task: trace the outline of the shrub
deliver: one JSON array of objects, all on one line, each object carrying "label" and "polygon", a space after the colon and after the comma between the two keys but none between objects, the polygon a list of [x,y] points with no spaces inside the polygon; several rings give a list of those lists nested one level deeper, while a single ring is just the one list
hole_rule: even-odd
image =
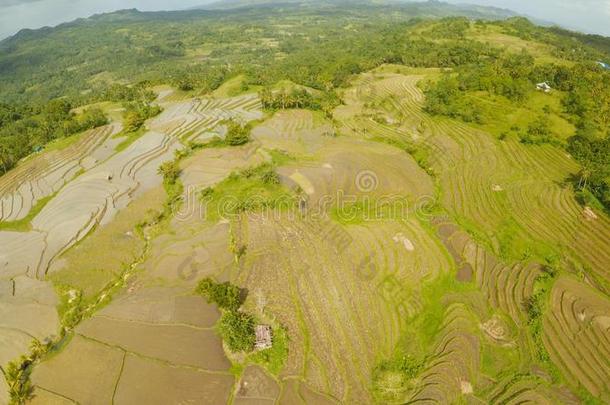
[{"label": "shrub", "polygon": [[252,315],[237,311],[230,311],[223,314],[219,326],[219,331],[223,339],[231,351],[237,352],[240,351],[251,351],[255,342],[254,319]]},{"label": "shrub", "polygon": [[264,184],[280,184],[280,178],[279,176],[272,166],[267,166],[269,167],[265,167],[265,168],[261,174],[261,179]]},{"label": "shrub", "polygon": [[177,180],[181,172],[179,165],[177,161],[173,160],[174,161],[168,161],[162,164],[159,168],[158,173],[163,176],[164,182],[166,184],[174,184]]},{"label": "shrub", "polygon": [[10,402],[12,404],[25,404],[28,400],[32,398],[33,388],[30,381],[31,365],[32,361],[23,355],[18,361],[14,361],[8,364],[5,369],[1,368],[0,369],[4,375],[8,387]]},{"label": "shrub", "polygon": [[160,114],[162,110],[158,105],[151,105],[142,101],[125,103],[125,111],[123,115],[124,133],[133,133],[143,127],[146,120]]},{"label": "shrub", "polygon": [[221,283],[217,283],[210,278],[206,278],[200,281],[196,289],[197,293],[205,297],[209,303],[213,302],[223,309],[231,311],[235,311],[241,306],[240,288],[228,282]]},{"label": "shrub", "polygon": [[230,121],[227,125],[228,125],[228,131],[225,140],[228,145],[233,146],[237,146],[242,145],[250,141],[250,126],[244,126],[234,121]]},{"label": "shrub", "polygon": [[520,136],[521,143],[538,145],[546,143],[553,143],[553,139],[548,118],[547,116],[541,115],[534,121],[528,126],[527,133]]}]

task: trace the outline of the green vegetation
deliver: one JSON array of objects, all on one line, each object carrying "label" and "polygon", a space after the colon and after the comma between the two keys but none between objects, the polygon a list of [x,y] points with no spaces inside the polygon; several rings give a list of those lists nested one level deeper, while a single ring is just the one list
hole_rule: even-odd
[{"label": "green vegetation", "polygon": [[384,359],[378,363],[373,371],[373,391],[378,401],[386,403],[403,403],[405,394],[417,386],[419,376],[426,366],[429,356],[433,355],[434,343],[442,329],[448,304],[446,300],[449,294],[454,297],[461,293],[465,298],[469,292],[475,291],[475,286],[469,283],[459,283],[453,274],[444,274],[437,279],[424,285],[421,295],[423,308],[415,318],[409,320],[402,333],[398,344],[391,357]]},{"label": "green vegetation", "polygon": [[415,388],[416,384],[413,380],[423,371],[425,364],[425,360],[405,353],[396,352],[391,360],[385,360],[378,364],[373,371],[373,392],[376,398],[380,402],[397,402],[401,400],[409,389]]},{"label": "green vegetation", "polygon": [[230,350],[234,352],[248,352],[252,350],[254,346],[255,340],[254,325],[255,327],[254,317],[248,313],[231,310],[223,313],[218,326],[219,333]]},{"label": "green vegetation", "polygon": [[62,334],[72,331],[82,320],[86,312],[86,307],[91,304],[91,298],[88,300],[84,298],[82,292],[65,285],[56,284],[56,289],[59,293],[60,301],[57,309],[60,319],[60,323],[62,327]]},{"label": "green vegetation", "polygon": [[0,103],[0,175],[5,173],[16,165],[19,160],[33,152],[41,150],[50,141],[67,137],[86,130],[107,124],[108,120],[100,109],[94,108],[85,110],[77,115],[72,112],[73,105],[63,99],[51,101],[41,106],[17,106]]},{"label": "green vegetation", "polygon": [[227,128],[227,132],[226,136],[224,140],[225,144],[232,146],[239,146],[245,144],[250,141],[250,131],[251,129],[249,125],[243,125],[237,122],[233,121],[226,122]]},{"label": "green vegetation", "polygon": [[251,124],[243,124],[234,120],[225,120],[220,124],[226,126],[227,130],[225,137],[215,136],[210,140],[204,143],[194,142],[189,145],[190,149],[213,148],[232,147],[244,145],[250,141]]},{"label": "green vegetation", "polygon": [[120,152],[126,149],[131,145],[143,135],[146,133],[145,128],[142,127],[133,132],[122,132],[116,135],[118,137],[123,137],[126,138],[115,147],[115,151]]},{"label": "green vegetation", "polygon": [[284,366],[288,356],[288,342],[289,338],[286,330],[280,326],[272,328],[272,347],[268,349],[260,350],[249,355],[247,360],[260,365],[267,369],[271,373],[277,376]]},{"label": "green vegetation", "polygon": [[267,87],[258,92],[264,109],[271,111],[276,111],[281,109],[302,108],[313,110],[320,110],[324,112],[327,117],[332,117],[332,109],[340,104],[339,96],[333,91],[317,92],[316,95],[304,88],[300,88],[294,87],[290,90],[282,89],[275,91]]},{"label": "green vegetation", "polygon": [[157,115],[161,112],[161,108],[155,105],[151,105],[145,102],[139,101],[137,102],[129,102],[124,105],[125,111],[123,117],[124,133],[134,133],[142,128],[146,120]]},{"label": "green vegetation", "polygon": [[549,296],[553,283],[557,276],[557,270],[547,265],[543,267],[543,272],[536,280],[534,294],[526,298],[523,305],[528,318],[528,324],[529,332],[532,338],[535,350],[535,359],[543,365],[553,374],[554,378],[559,378],[558,372],[550,360],[549,355],[545,347],[542,339],[543,331],[542,327],[543,315],[547,312]]},{"label": "green vegetation", "polygon": [[0,231],[11,231],[26,232],[32,229],[31,222],[36,216],[46,205],[55,195],[55,194],[42,198],[36,202],[37,203],[33,206],[25,217],[19,220],[15,221],[0,221]]},{"label": "green vegetation", "polygon": [[29,349],[29,354],[21,356],[18,360],[11,361],[4,367],[0,366],[0,371],[3,375],[9,387],[9,405],[23,405],[29,402],[34,397],[34,390],[30,378],[35,364],[37,363],[52,350],[54,344],[50,341],[44,342],[34,339],[31,343]]},{"label": "green vegetation", "polygon": [[610,130],[608,134],[605,138],[598,138],[591,135],[580,134],[570,139],[568,150],[579,162],[582,166],[580,173],[572,179],[576,188],[581,192],[580,196],[587,205],[595,206],[596,202],[588,196],[592,195],[596,198],[608,209],[610,209]]},{"label": "green vegetation", "polygon": [[164,208],[157,219],[157,223],[163,219],[168,217],[177,210],[182,201],[182,195],[184,188],[182,183],[179,179],[181,173],[180,162],[184,156],[178,154],[174,160],[165,162],[159,167],[158,172],[163,178],[163,185],[167,195],[167,199],[164,204]]},{"label": "green vegetation", "polygon": [[259,212],[269,209],[288,209],[295,206],[296,199],[293,193],[280,184],[280,180],[274,168],[271,164],[266,163],[261,165],[232,173],[228,178],[212,188],[207,188],[201,191],[200,196],[201,201],[206,204],[207,217],[213,220],[221,218],[230,218],[244,212]]},{"label": "green vegetation", "polygon": [[33,388],[30,381],[31,367],[32,360],[25,356],[23,356],[20,360],[11,362],[7,365],[5,369],[1,367],[0,368],[9,387],[9,393],[10,405],[23,405],[33,396]]},{"label": "green vegetation", "polygon": [[215,303],[222,311],[222,316],[217,325],[218,332],[229,349],[233,352],[250,352],[254,348],[255,338],[255,318],[250,314],[240,309],[242,303],[241,292],[238,287],[228,282],[222,283],[218,283],[210,278],[205,278],[199,282],[195,292],[201,295],[211,302]]},{"label": "green vegetation", "polygon": [[535,259],[535,260],[544,261],[555,256],[558,250],[543,241],[537,241],[533,242],[523,237],[523,230],[520,225],[516,222],[514,218],[506,217],[500,224],[498,232],[496,236],[499,247],[499,256],[503,259],[507,261],[517,260],[524,261]]},{"label": "green vegetation", "polygon": [[209,303],[215,303],[221,309],[229,311],[235,311],[240,307],[242,303],[240,295],[240,289],[236,286],[228,282],[220,283],[216,283],[210,278],[205,278],[199,282],[196,291],[199,294],[205,297]]}]

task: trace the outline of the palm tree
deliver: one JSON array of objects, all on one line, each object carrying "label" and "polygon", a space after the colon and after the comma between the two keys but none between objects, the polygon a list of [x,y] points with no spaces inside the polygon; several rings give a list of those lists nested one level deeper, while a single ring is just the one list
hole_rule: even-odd
[{"label": "palm tree", "polygon": [[580,177],[579,181],[578,186],[581,191],[585,189],[587,187],[587,183],[592,171],[591,168],[587,162],[583,163],[583,167],[580,171],[579,175]]},{"label": "palm tree", "polygon": [[29,367],[31,364],[31,360],[24,356],[22,356],[19,361],[13,361],[5,368],[0,367],[9,388],[10,404],[21,405],[25,404],[27,400],[31,398],[33,389],[29,377]]}]

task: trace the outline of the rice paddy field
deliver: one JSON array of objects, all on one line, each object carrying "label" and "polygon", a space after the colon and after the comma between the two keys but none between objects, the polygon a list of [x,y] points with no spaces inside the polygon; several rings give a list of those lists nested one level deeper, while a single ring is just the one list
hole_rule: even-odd
[{"label": "rice paddy field", "polygon": [[[440,70],[386,64],[355,76],[339,93],[342,103],[327,114],[305,108],[265,110],[257,92],[242,89],[242,75],[231,79],[213,93],[197,95],[165,86],[155,87],[163,113],[147,121],[142,135],[123,148],[120,122],[82,133],[64,144],[30,157],[0,179],[0,366],[32,352],[32,341],[50,345],[31,370],[31,404],[355,404],[384,403],[553,404],[610,403],[610,219],[605,211],[581,205],[566,178],[579,172],[580,165],[558,145],[527,145],[510,136],[502,139],[484,127],[425,113],[422,83],[439,77]],[[218,327],[225,312],[195,292],[199,281],[208,277],[240,287],[243,310],[273,330],[273,347],[253,353],[233,352]],[[229,146],[227,119],[250,124],[250,142]],[[524,45],[511,36],[473,31],[468,34],[509,48]],[[158,167],[172,160],[179,169],[172,189]],[[9,403],[4,380],[0,380],[0,403]],[[530,43],[533,52],[545,56],[547,48]]]}]

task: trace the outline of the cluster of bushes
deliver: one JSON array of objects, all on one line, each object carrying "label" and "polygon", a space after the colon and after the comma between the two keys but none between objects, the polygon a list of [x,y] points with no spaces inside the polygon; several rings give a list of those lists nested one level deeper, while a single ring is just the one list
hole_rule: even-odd
[{"label": "cluster of bushes", "polygon": [[218,283],[210,278],[205,278],[199,282],[195,292],[205,297],[209,303],[215,303],[220,308],[229,311],[234,311],[238,310],[242,303],[240,288],[228,282]]},{"label": "cluster of bushes", "polygon": [[229,76],[231,72],[224,66],[217,67],[205,64],[201,65],[195,65],[177,69],[168,75],[169,83],[183,91],[190,91],[196,89],[202,92],[209,92],[215,90],[221,86]]},{"label": "cluster of bushes", "polygon": [[87,99],[81,101],[89,103],[97,101],[130,102],[151,102],[156,99],[156,94],[148,88],[152,83],[145,81],[141,81],[136,84],[131,86],[115,83],[95,89],[88,97]]},{"label": "cluster of bushes", "polygon": [[227,132],[224,141],[226,145],[231,146],[239,146],[247,143],[250,141],[250,137],[251,127],[248,125],[243,125],[240,123],[233,120],[224,123],[227,125]]},{"label": "cluster of bushes", "polygon": [[552,266],[546,265],[542,267],[543,272],[538,277],[535,282],[536,292],[531,296],[524,298],[523,307],[528,317],[528,324],[529,330],[534,342],[535,353],[537,360],[545,364],[551,364],[549,355],[543,343],[543,332],[542,328],[543,316],[546,309],[548,298],[554,281],[558,273]]},{"label": "cluster of bushes", "polygon": [[294,88],[288,91],[286,90],[272,91],[268,86],[259,92],[259,96],[261,100],[264,109],[272,111],[283,109],[300,108],[304,108],[312,110],[319,110],[324,111],[328,117],[333,108],[340,104],[339,96],[333,91],[325,91],[315,95],[303,88]]},{"label": "cluster of bushes", "polygon": [[214,148],[230,146],[240,146],[250,142],[251,125],[242,123],[234,120],[226,120],[220,123],[221,125],[225,125],[227,129],[224,139],[217,136],[214,137],[209,141],[205,143],[193,143],[192,146],[199,148]]},{"label": "cluster of bushes", "polygon": [[436,83],[430,85],[426,90],[426,100],[424,108],[426,112],[435,115],[442,115],[461,119],[466,122],[470,122],[483,123],[482,115],[475,101],[467,96],[461,88],[457,78],[447,75],[442,78]]},{"label": "cluster of bushes", "polygon": [[162,110],[158,105],[152,105],[146,102],[140,101],[124,103],[125,111],[123,114],[123,129],[124,133],[133,133],[142,128],[146,120],[160,114]]},{"label": "cluster of bushes", "polygon": [[314,110],[319,110],[321,106],[320,102],[307,90],[300,88],[294,88],[289,91],[281,90],[275,92],[266,87],[258,93],[264,109],[275,111],[273,110],[296,108],[306,108]]},{"label": "cluster of bushes", "polygon": [[223,313],[218,325],[218,331],[230,350],[234,352],[248,352],[253,349],[255,341],[255,320],[252,315],[240,310],[240,308],[243,302],[240,288],[228,282],[218,283],[210,278],[205,278],[199,282],[195,291],[207,299],[208,303],[214,303],[221,309]]},{"label": "cluster of bushes", "polygon": [[181,156],[177,155],[175,159],[170,161],[165,162],[159,167],[158,172],[163,178],[163,183],[167,196],[163,210],[156,219],[158,222],[165,218],[175,211],[178,208],[182,201],[182,195],[184,190],[182,182],[179,179],[181,172],[179,164]]},{"label": "cluster of bushes", "polygon": [[212,188],[207,188],[201,191],[200,196],[201,201],[206,205],[206,212],[211,219],[222,218],[232,218],[244,212],[259,212],[268,209],[280,209],[293,207],[296,201],[295,195],[281,185],[279,176],[272,164],[265,163],[258,166],[245,169],[239,172],[234,172],[225,180]]},{"label": "cluster of bushes", "polygon": [[581,163],[582,168],[578,175],[573,180],[575,187],[582,193],[581,197],[585,203],[591,203],[586,201],[587,191],[597,198],[605,207],[608,210],[610,210],[610,131],[607,136],[602,138],[584,135],[576,135],[569,140],[568,151]]},{"label": "cluster of bushes", "polygon": [[438,23],[434,24],[431,28],[425,31],[425,35],[431,38],[440,39],[464,39],[466,31],[470,28],[470,22],[471,20],[465,17],[452,17],[441,19]]},{"label": "cluster of bushes", "polygon": [[28,355],[23,355],[17,360],[11,361],[4,367],[0,366],[0,370],[8,386],[9,404],[14,405],[21,405],[26,403],[33,397],[33,388],[30,379],[34,364],[41,360],[51,349],[53,344],[51,341],[43,343],[37,340],[33,340],[30,346]]},{"label": "cluster of bushes", "polygon": [[525,52],[519,54],[510,54],[475,64],[471,64],[457,69],[457,74],[447,74],[440,80],[435,83],[429,84],[425,92],[427,97],[425,108],[431,114],[443,115],[461,119],[467,122],[481,122],[482,112],[474,100],[467,97],[467,92],[484,91],[497,95],[503,96],[515,103],[525,101],[532,90],[534,84],[528,79],[533,65],[533,58]]},{"label": "cluster of bushes", "polygon": [[551,131],[548,117],[544,115],[539,115],[534,121],[530,123],[525,133],[520,135],[520,139],[522,143],[536,145],[544,144],[549,143],[557,143],[558,141],[553,135]]}]

